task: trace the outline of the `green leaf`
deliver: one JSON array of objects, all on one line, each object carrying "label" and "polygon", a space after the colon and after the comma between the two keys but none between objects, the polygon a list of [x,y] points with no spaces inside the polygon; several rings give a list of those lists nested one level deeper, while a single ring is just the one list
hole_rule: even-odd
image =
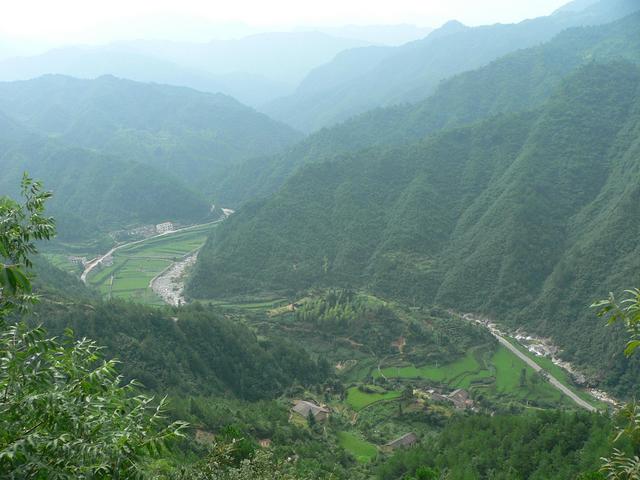
[{"label": "green leaf", "polygon": [[635,340],[628,342],[628,343],[624,351],[625,355],[627,356],[631,356],[640,345],[640,340]]}]

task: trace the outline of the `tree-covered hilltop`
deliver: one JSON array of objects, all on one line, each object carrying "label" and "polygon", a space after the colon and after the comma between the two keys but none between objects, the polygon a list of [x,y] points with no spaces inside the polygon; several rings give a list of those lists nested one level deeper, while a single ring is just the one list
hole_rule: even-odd
[{"label": "tree-covered hilltop", "polygon": [[155,167],[204,191],[211,193],[213,182],[239,162],[254,156],[274,153],[300,139],[301,135],[289,127],[273,120],[225,95],[204,93],[186,88],[141,83],[105,76],[90,81],[55,75],[47,75],[33,80],[0,83],[0,111],[40,133],[56,137],[67,144],[88,148]]},{"label": "tree-covered hilltop", "polygon": [[158,223],[169,220],[185,223],[193,223],[207,219],[210,214],[210,206],[205,197],[161,169],[126,160],[110,154],[104,154],[84,148],[69,146],[56,139],[47,138],[32,131],[7,117],[0,114],[0,168],[4,174],[0,177],[0,193],[15,195],[22,173],[26,170],[38,177],[48,179],[48,184],[55,194],[51,202],[51,211],[58,219],[60,238],[68,240],[75,240],[98,237],[100,233],[134,224]]},{"label": "tree-covered hilltop", "polygon": [[[377,107],[405,102],[419,101],[430,95],[442,80],[462,72],[482,66],[501,56],[520,49],[531,47],[548,40],[556,34],[569,27],[607,23],[636,11],[640,8],[635,0],[605,0],[581,9],[558,12],[552,15],[508,25],[501,24],[470,28],[456,22],[450,22],[423,39],[373,56],[370,49],[362,49],[362,59],[354,60],[359,50],[348,54],[350,62],[363,66],[360,75],[356,75],[349,69],[343,69],[344,61],[341,57],[309,74],[295,94],[273,102],[264,109],[267,113],[303,131],[312,131],[344,120],[351,116]],[[340,83],[335,78],[344,78]]]},{"label": "tree-covered hilltop", "polygon": [[595,473],[590,476],[576,477],[577,473],[596,472],[600,465],[600,458],[608,452],[608,440],[612,433],[611,423],[605,418],[584,413],[532,412],[520,415],[480,416],[456,416],[451,419],[440,436],[420,447],[399,452],[379,468],[377,475],[378,480],[395,480],[400,478],[429,479],[438,480],[437,476],[420,477],[420,471],[446,471],[448,480],[467,480],[485,478],[500,480],[529,479],[534,480],[561,480],[580,478],[597,480],[606,478]]},{"label": "tree-covered hilltop", "polygon": [[121,370],[126,380],[137,379],[151,391],[178,396],[198,395],[208,396],[229,394],[242,399],[251,400],[277,397],[293,384],[310,385],[323,382],[329,373],[328,364],[311,359],[304,349],[283,339],[259,340],[253,332],[241,323],[200,308],[183,309],[174,313],[165,313],[142,305],[97,302],[60,305],[43,302],[34,314],[32,321],[43,323],[53,335],[71,327],[79,338],[86,337],[99,340],[106,348],[106,355],[122,360]]},{"label": "tree-covered hilltop", "polygon": [[559,86],[563,80],[581,66],[596,61],[610,61],[614,59],[625,59],[636,63],[640,62],[640,14],[636,13],[610,24],[567,29],[546,43],[504,56],[479,69],[459,74],[442,82],[432,96],[417,103],[375,109],[352,118],[334,127],[320,130],[281,154],[269,157],[260,157],[248,160],[232,171],[216,192],[218,196],[233,204],[237,205],[255,196],[264,196],[274,192],[302,164],[332,159],[343,153],[368,148],[412,143],[445,128],[467,125],[495,115],[525,111],[541,106]]},{"label": "tree-covered hilltop", "polygon": [[[214,233],[202,252],[187,291],[196,298],[274,290],[302,289],[316,285],[351,285],[420,303],[438,303],[460,310],[481,312],[552,334],[573,358],[607,376],[622,392],[634,389],[616,371],[628,364],[612,353],[620,350],[613,333],[604,334],[584,309],[591,299],[619,286],[619,278],[633,278],[636,254],[638,168],[636,133],[640,125],[640,71],[635,65],[619,62],[585,66],[563,83],[541,109],[527,113],[499,116],[474,126],[446,131],[413,146],[369,150],[345,156],[337,161],[313,164],[301,169],[272,197],[246,206]],[[547,294],[557,285],[558,293]]]}]

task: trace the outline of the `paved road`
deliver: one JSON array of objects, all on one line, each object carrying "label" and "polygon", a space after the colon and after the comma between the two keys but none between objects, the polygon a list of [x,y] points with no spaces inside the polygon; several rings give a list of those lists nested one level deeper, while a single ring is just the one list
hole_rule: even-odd
[{"label": "paved road", "polygon": [[224,218],[215,221],[203,224],[194,225],[156,235],[140,240],[119,245],[111,249],[107,253],[88,262],[85,266],[85,268],[80,278],[86,285],[88,275],[91,271],[119,249],[151,240],[157,238],[170,235],[209,225],[217,224],[224,220]]},{"label": "paved road", "polygon": [[[532,359],[517,348],[510,342],[493,329],[479,321],[475,322],[487,328],[490,332],[501,344],[507,348],[537,372],[544,370]],[[581,407],[591,412],[598,411],[595,407],[581,398],[568,388],[552,375],[549,372],[545,371],[546,376],[550,384],[570,398]],[[466,315],[463,317],[469,320],[472,318]]]}]

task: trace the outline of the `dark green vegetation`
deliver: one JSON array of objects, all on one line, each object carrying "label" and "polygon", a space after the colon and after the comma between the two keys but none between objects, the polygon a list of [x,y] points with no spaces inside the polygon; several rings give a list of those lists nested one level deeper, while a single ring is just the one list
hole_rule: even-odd
[{"label": "dark green vegetation", "polygon": [[[598,357],[599,372],[608,373],[609,384],[629,393],[631,386],[621,373],[629,364],[613,353],[620,350],[615,331],[604,334],[583,306],[595,297],[617,287],[634,272],[636,254],[638,164],[636,135],[640,125],[639,68],[624,62],[585,66],[565,81],[542,107],[526,113],[499,116],[471,127],[446,131],[411,146],[372,149],[300,169],[273,197],[248,205],[215,233],[203,250],[189,292],[194,297],[251,293],[266,290],[302,289],[316,285],[351,285],[417,303],[439,303],[459,310],[482,312],[553,335],[571,357],[588,367]],[[612,262],[621,262],[611,275]]]},{"label": "dark green vegetation", "polygon": [[391,49],[387,48],[377,49],[368,48],[345,52],[332,62],[317,69],[304,80],[294,95],[277,100],[264,109],[267,113],[304,131],[312,131],[344,120],[353,115],[377,107],[404,102],[413,102],[424,99],[434,91],[440,81],[453,75],[482,66],[497,58],[516,50],[533,46],[548,40],[556,34],[569,27],[608,23],[638,10],[638,3],[632,0],[604,0],[582,10],[559,12],[550,16],[524,21],[518,24],[485,26],[470,28],[456,22],[447,23],[424,39]]},{"label": "dark green vegetation", "polygon": [[42,186],[25,175],[21,183],[22,203],[0,196],[0,387],[2,394],[0,401],[0,470],[5,478],[61,479],[84,478],[141,478],[146,470],[143,464],[158,452],[167,440],[183,436],[181,432],[186,425],[179,421],[165,427],[164,408],[165,400],[154,403],[152,398],[141,395],[133,383],[123,384],[112,360],[104,361],[98,345],[86,339],[75,341],[70,331],[65,332],[65,339],[47,338],[45,330],[40,327],[31,329],[24,323],[10,324],[11,315],[26,310],[38,300],[33,293],[31,278],[32,257],[37,253],[35,242],[48,240],[55,235],[54,221],[45,215],[45,203],[52,195],[42,190]]},{"label": "dark green vegetation", "polygon": [[[447,471],[449,480],[461,480],[487,478],[502,480],[530,479],[534,480],[563,480],[575,478],[577,472],[596,471],[600,464],[600,456],[607,454],[607,440],[613,432],[610,423],[604,418],[583,413],[537,412],[521,415],[503,415],[491,418],[482,416],[454,417],[449,421],[441,435],[433,441],[418,448],[399,453],[379,469],[377,477],[382,480],[392,480],[400,478],[405,474],[413,474],[421,467],[434,466]],[[589,478],[597,479],[605,477],[594,476]]]},{"label": "dark green vegetation", "polygon": [[295,382],[305,385],[319,382],[327,376],[327,364],[317,365],[302,348],[284,340],[260,340],[242,324],[195,307],[167,313],[131,304],[99,303],[88,305],[59,305],[43,303],[38,309],[36,319],[44,320],[52,333],[59,333],[70,326],[79,337],[97,338],[105,346],[110,357],[114,356],[123,361],[123,373],[126,379],[136,378],[153,391],[185,395],[208,395],[229,393],[250,400],[276,396]]},{"label": "dark green vegetation", "polygon": [[[432,97],[416,105],[377,110],[317,134],[280,156],[268,156],[295,139],[296,133],[222,97],[104,78],[89,82],[56,77],[0,86],[0,105],[18,120],[3,116],[0,134],[15,179],[24,156],[37,169],[45,151],[60,149],[54,168],[74,152],[100,167],[83,174],[86,161],[72,164],[80,172],[65,183],[61,169],[51,176],[71,198],[58,200],[67,214],[76,203],[89,228],[119,228],[173,215],[186,224],[207,215],[210,192],[245,205],[210,236],[189,286],[193,306],[163,309],[104,299],[43,260],[38,262],[40,303],[25,317],[28,325],[43,323],[52,335],[96,338],[108,359],[120,358],[121,381],[110,361],[103,370],[93,343],[45,340],[44,331],[1,326],[0,391],[10,392],[12,403],[0,420],[0,460],[27,473],[33,452],[81,467],[106,448],[107,478],[129,465],[149,477],[195,479],[397,479],[602,479],[598,466],[611,476],[629,466],[637,470],[638,409],[632,405],[613,421],[608,415],[577,413],[578,407],[475,322],[465,321],[456,312],[473,311],[550,336],[597,380],[626,396],[637,392],[638,359],[623,357],[625,342],[628,355],[639,345],[638,292],[622,305],[611,299],[597,305],[625,323],[605,330],[585,305],[638,277],[640,119],[639,14],[610,25],[568,30],[547,44],[520,51],[443,83]],[[454,23],[414,46],[416,72],[424,45],[451,44],[448,60],[429,49],[430,70],[420,85],[426,95],[450,66],[442,60],[487,61],[453,54],[475,38],[489,55],[557,33],[559,22],[597,23],[637,4],[612,0],[574,17],[568,13],[515,26],[468,29]],[[0,200],[0,316],[16,321],[20,308],[32,300],[24,271],[34,250],[28,241],[51,237],[50,220],[37,215],[28,219],[13,202]],[[95,274],[96,284],[112,278],[110,297],[143,291],[150,276],[170,260],[197,247],[203,235],[157,238],[119,250],[114,267]],[[163,433],[164,420],[143,413],[154,403],[119,387],[134,377],[141,380],[150,394],[170,397],[170,417],[191,422],[187,437],[169,444],[173,450],[155,461],[139,446]],[[374,62],[394,66],[394,54],[371,48],[366,59],[339,58],[344,75],[353,81]],[[122,190],[110,190],[120,171],[101,167],[111,162],[125,170]],[[35,185],[30,210],[41,214],[44,199]],[[31,221],[45,228],[26,234],[11,225]],[[399,63],[396,71],[405,86],[416,80]],[[326,407],[308,415],[300,399]],[[172,179],[176,174],[196,186],[195,193]],[[81,455],[66,445],[87,438]],[[126,446],[125,465],[109,460]],[[62,245],[79,251],[100,241]],[[225,173],[241,164],[237,174],[222,182]],[[564,373],[561,380],[585,395]],[[614,442],[618,422],[627,428]],[[397,441],[416,446],[396,451]],[[246,134],[257,128],[255,146]],[[81,411],[90,411],[85,430]],[[114,420],[111,407],[125,416]]]},{"label": "dark green vegetation", "polygon": [[162,171],[137,163],[124,161],[116,157],[77,147],[70,147],[57,140],[30,133],[9,120],[0,116],[0,129],[7,127],[18,133],[11,141],[0,138],[1,151],[0,166],[4,172],[0,180],[0,190],[6,193],[15,193],[15,186],[24,169],[42,178],[47,178],[57,195],[51,203],[51,211],[58,219],[58,226],[62,240],[83,241],[94,240],[102,233],[131,225],[158,223],[170,219],[177,222],[192,223],[208,218],[210,206],[204,197]]}]

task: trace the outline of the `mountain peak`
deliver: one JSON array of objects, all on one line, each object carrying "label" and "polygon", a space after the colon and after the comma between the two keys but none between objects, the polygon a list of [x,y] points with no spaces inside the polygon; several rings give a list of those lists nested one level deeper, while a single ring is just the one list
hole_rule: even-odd
[{"label": "mountain peak", "polygon": [[445,34],[449,34],[456,33],[463,30],[469,28],[461,22],[457,20],[450,20],[444,24],[438,29],[434,31],[434,33]]}]

